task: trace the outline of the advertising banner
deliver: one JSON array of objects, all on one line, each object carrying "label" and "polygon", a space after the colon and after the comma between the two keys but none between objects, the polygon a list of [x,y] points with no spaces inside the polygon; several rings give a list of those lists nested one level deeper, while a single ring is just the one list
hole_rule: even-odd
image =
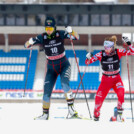
[{"label": "advertising banner", "polygon": [[[1,91],[0,94],[0,100],[6,99],[6,100],[10,99],[11,101],[11,99],[15,100],[18,99],[16,100],[20,99],[35,100],[42,100],[43,96],[43,92],[41,91],[29,91],[25,92],[25,97],[23,97],[24,93],[21,91]],[[65,99],[64,93],[62,92],[53,92],[51,98],[54,99]],[[107,95],[106,100],[117,100],[117,95],[115,93],[111,92]],[[85,93],[87,94],[86,95],[87,99],[95,99],[96,92],[93,92],[89,91]],[[85,99],[85,94],[82,92],[78,92],[76,96],[76,99]],[[125,96],[125,100],[129,100],[130,98],[130,93],[128,92],[126,92],[124,98]],[[134,94],[132,91],[131,96],[131,97],[134,101]],[[75,96],[75,93],[74,94]]]}]

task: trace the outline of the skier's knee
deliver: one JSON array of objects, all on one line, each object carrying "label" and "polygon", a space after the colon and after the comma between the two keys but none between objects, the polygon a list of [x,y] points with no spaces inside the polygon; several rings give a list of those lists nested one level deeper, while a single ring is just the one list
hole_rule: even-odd
[{"label": "skier's knee", "polygon": [[65,92],[65,96],[66,100],[70,100],[74,98],[73,95],[72,91],[70,90],[67,92]]},{"label": "skier's knee", "polygon": [[44,94],[43,97],[43,101],[48,102],[50,102],[50,95],[48,94]]}]

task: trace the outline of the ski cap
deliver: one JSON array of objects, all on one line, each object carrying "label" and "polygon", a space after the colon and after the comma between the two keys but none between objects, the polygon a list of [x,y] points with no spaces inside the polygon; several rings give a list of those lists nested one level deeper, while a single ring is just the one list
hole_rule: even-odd
[{"label": "ski cap", "polygon": [[45,27],[54,27],[55,28],[56,27],[56,23],[54,18],[49,16],[48,16],[45,21]]}]

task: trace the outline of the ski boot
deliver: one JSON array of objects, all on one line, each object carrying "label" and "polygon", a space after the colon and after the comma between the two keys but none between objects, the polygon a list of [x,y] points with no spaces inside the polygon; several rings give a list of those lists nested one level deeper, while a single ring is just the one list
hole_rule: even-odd
[{"label": "ski boot", "polygon": [[[74,109],[73,105],[69,106],[68,107],[68,116],[67,117],[67,118],[72,119],[79,119],[81,117],[78,116],[78,112]],[[68,117],[69,116],[70,114],[70,117]]]},{"label": "ski boot", "polygon": [[124,118],[122,117],[123,109],[117,109],[117,107],[115,107],[114,110],[114,116],[111,117],[110,121],[113,121],[124,122]]},{"label": "ski boot", "polygon": [[99,117],[95,117],[94,115],[94,121],[99,121]]},{"label": "ski boot", "polygon": [[49,116],[49,114],[48,113],[44,113],[40,116],[33,119],[36,120],[48,120]]},{"label": "ski boot", "polygon": [[94,112],[94,117],[93,115],[94,119],[93,117],[94,121],[99,121],[100,113],[101,112],[95,109]]}]

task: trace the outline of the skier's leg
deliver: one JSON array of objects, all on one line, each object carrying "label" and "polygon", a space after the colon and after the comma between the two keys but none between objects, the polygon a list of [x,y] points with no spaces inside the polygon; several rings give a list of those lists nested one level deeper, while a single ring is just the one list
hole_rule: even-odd
[{"label": "skier's leg", "polygon": [[49,116],[50,101],[50,99],[52,92],[53,88],[57,78],[57,74],[51,70],[48,70],[46,74],[44,85],[44,89],[43,100],[43,115],[39,117],[35,118],[38,120],[38,119],[41,120],[47,120]]},{"label": "skier's leg", "polygon": [[67,60],[65,64],[64,62],[64,66],[61,70],[60,76],[61,78],[61,84],[64,91],[66,100],[68,105],[68,109],[71,116],[77,116],[77,113],[75,109],[74,108],[74,99],[73,94],[69,86],[69,81],[71,73],[71,69],[70,65],[68,61]]},{"label": "skier's leg", "polygon": [[102,106],[103,102],[109,91],[111,86],[111,84],[106,82],[106,78],[107,80],[106,76],[102,76],[102,80],[98,89],[97,93],[96,94],[95,101],[94,116],[94,120],[97,121],[99,120],[100,114],[100,110]]},{"label": "skier's leg", "polygon": [[116,83],[116,84],[113,89],[114,89],[115,93],[117,94],[118,100],[117,106],[114,111],[114,115],[117,119],[117,121],[124,121],[123,117],[122,116],[124,108],[123,109],[124,97],[124,88],[123,83],[121,79],[119,79]]}]

